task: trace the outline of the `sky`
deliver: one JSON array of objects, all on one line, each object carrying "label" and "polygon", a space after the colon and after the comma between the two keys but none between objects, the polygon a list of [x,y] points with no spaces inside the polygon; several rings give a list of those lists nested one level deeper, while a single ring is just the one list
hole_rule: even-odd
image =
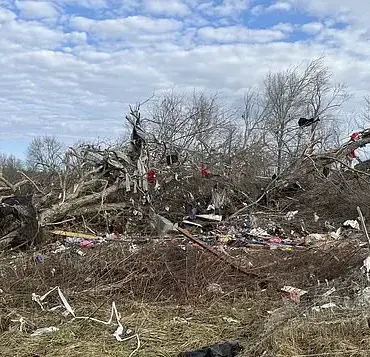
[{"label": "sky", "polygon": [[184,91],[198,89],[214,91],[233,101],[242,98],[246,90],[257,85],[268,71],[280,70],[324,55],[326,63],[332,72],[334,81],[346,84],[352,97],[345,107],[347,118],[359,108],[363,97],[369,91],[370,75],[370,8],[366,0],[214,0],[54,0],[46,1],[0,0],[0,152],[24,156],[28,143],[36,136],[53,134],[68,144],[81,140],[94,140],[98,138],[115,138],[125,131],[124,118],[130,103],[134,104],[169,89]]}]

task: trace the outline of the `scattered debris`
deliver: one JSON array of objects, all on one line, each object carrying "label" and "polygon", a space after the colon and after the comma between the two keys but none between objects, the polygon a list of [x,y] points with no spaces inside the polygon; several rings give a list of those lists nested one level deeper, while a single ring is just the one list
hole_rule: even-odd
[{"label": "scattered debris", "polygon": [[33,332],[30,336],[32,337],[41,336],[41,335],[55,332],[59,331],[59,328],[51,326],[52,327],[40,328],[38,329]]},{"label": "scattered debris", "polygon": [[221,215],[209,214],[199,214],[195,217],[202,219],[211,221],[215,221],[220,222],[222,221],[222,217]]},{"label": "scattered debris", "polygon": [[337,306],[335,303],[327,303],[322,305],[321,304],[320,309],[326,309],[338,307]]},{"label": "scattered debris", "polygon": [[[140,346],[140,340],[138,334],[133,333],[130,329],[124,327],[120,320],[120,314],[118,313],[114,300],[112,303],[111,313],[110,317],[108,321],[103,321],[90,317],[77,316],[65,297],[60,288],[57,286],[52,289],[48,292],[42,296],[32,293],[32,301],[34,301],[40,306],[42,310],[53,311],[64,307],[63,317],[67,317],[68,315],[72,315],[73,319],[89,320],[100,323],[106,325],[113,325],[113,319],[115,318],[116,322],[115,322],[118,326],[113,334],[117,341],[121,342],[129,340],[133,338],[137,338],[137,348],[129,355],[131,356],[139,350]],[[45,309],[46,302],[46,298],[55,291],[57,292],[62,305],[57,305],[51,308]]]},{"label": "scattered debris", "polygon": [[327,303],[320,306],[316,306],[312,307],[312,310],[316,312],[319,312],[323,310],[336,308],[338,306],[334,303],[330,302],[331,303]]},{"label": "scattered debris", "polygon": [[83,239],[97,239],[97,236],[95,235],[91,235],[77,232],[73,232],[57,230],[54,230],[49,233],[62,236],[71,237]]},{"label": "scattered debris", "polygon": [[328,237],[328,235],[327,234],[323,234],[314,233],[307,235],[305,238],[305,244],[308,245],[312,244],[316,242],[326,241]]},{"label": "scattered debris", "polygon": [[252,229],[249,233],[249,235],[257,237],[265,237],[270,236],[267,231],[261,228],[256,228]]},{"label": "scattered debris", "polygon": [[57,254],[65,251],[69,249],[64,245],[58,241],[58,242],[55,243],[55,246],[53,251],[52,249],[52,253]]},{"label": "scattered debris", "polygon": [[330,232],[330,237],[336,240],[340,238],[341,236],[342,230],[340,226],[335,232]]},{"label": "scattered debris", "polygon": [[362,212],[360,208],[361,207],[357,207],[357,210],[359,214],[359,217],[361,221],[363,229],[370,247],[370,237],[368,233],[367,227],[366,226],[364,217]]},{"label": "scattered debris", "polygon": [[224,294],[224,292],[219,284],[215,283],[210,283],[212,284],[208,285],[207,290],[209,293]]},{"label": "scattered debris", "polygon": [[360,290],[357,296],[355,301],[356,301],[358,305],[368,308],[370,305],[370,287],[364,287],[364,288]]},{"label": "scattered debris", "polygon": [[187,220],[183,220],[182,223],[186,225],[189,225],[201,228],[202,228],[204,227],[200,224],[192,221]]},{"label": "scattered debris", "polygon": [[300,289],[290,286],[284,286],[281,290],[281,291],[286,292],[291,300],[297,303],[299,303],[302,296],[308,293],[308,291]]},{"label": "scattered debris", "polygon": [[154,224],[157,231],[160,236],[163,236],[169,233],[170,232],[176,231],[177,224],[173,224],[171,221],[164,217],[157,214],[155,214],[154,217]]},{"label": "scattered debris", "polygon": [[[202,154],[167,145],[166,141],[154,143],[143,127],[139,111],[131,108],[127,119],[132,129],[131,141],[113,148],[84,144],[70,149],[66,154],[63,169],[35,173],[31,178],[26,176],[30,189],[20,190],[18,184],[12,185],[0,173],[1,191],[10,194],[2,197],[0,207],[1,248],[14,248],[9,256],[5,254],[1,274],[5,276],[0,298],[4,306],[4,329],[8,331],[8,314],[16,313],[7,305],[17,300],[10,295],[15,291],[24,292],[24,287],[13,282],[25,279],[27,289],[37,289],[41,281],[44,287],[57,281],[77,306],[74,310],[58,286],[41,296],[32,293],[33,301],[60,321],[86,320],[113,327],[116,341],[137,340],[136,354],[140,347],[139,335],[124,325],[113,300],[109,321],[78,315],[80,296],[85,303],[89,294],[101,296],[138,297],[142,306],[145,299],[194,303],[215,299],[229,304],[240,299],[245,310],[250,311],[259,308],[251,304],[245,309],[245,299],[262,297],[264,317],[275,318],[276,305],[288,306],[296,314],[309,314],[313,311],[341,312],[347,298],[370,305],[369,289],[358,268],[363,262],[362,271],[370,282],[370,256],[363,243],[364,233],[370,245],[365,219],[358,207],[359,219],[347,220],[348,215],[353,218],[353,204],[363,205],[364,213],[370,215],[363,192],[353,192],[352,176],[359,175],[368,182],[369,173],[364,165],[353,167],[344,160],[349,156],[356,158],[357,147],[370,142],[369,133],[359,132],[345,145],[323,153],[316,153],[308,148],[296,163],[275,175],[252,148],[226,155],[205,150]],[[225,342],[194,351],[184,352],[182,356],[234,356],[240,351],[233,342]],[[244,315],[239,320],[229,316],[240,316],[232,310],[221,310],[217,315],[217,321],[225,322],[222,327],[239,329]],[[164,314],[166,320],[178,324],[175,329],[192,328],[199,322],[190,323],[191,318]],[[257,332],[260,343],[266,336],[279,335],[285,327],[276,328]],[[39,329],[27,321],[27,332],[35,330],[33,335],[56,332],[55,327]],[[310,303],[292,306],[282,299],[279,287],[291,301]],[[25,331],[25,319],[19,315],[10,321],[20,323],[20,331]],[[337,206],[337,192],[347,192],[347,197]],[[177,304],[174,315],[189,316]],[[43,236],[50,240],[47,245],[35,247]],[[316,119],[301,119],[302,126],[311,125]],[[29,249],[24,255],[18,254],[18,246]],[[161,331],[153,329],[148,340]],[[178,227],[176,222],[192,231]],[[258,353],[248,355],[264,355],[264,350]],[[27,286],[29,280],[37,283]],[[304,286],[307,290],[293,287]]]},{"label": "scattered debris", "polygon": [[360,268],[363,270],[365,270],[368,282],[369,280],[370,282],[370,256],[368,256],[363,262],[363,266]]},{"label": "scattered debris", "polygon": [[247,275],[256,277],[260,277],[259,275],[253,272],[249,271],[243,267],[239,265],[233,260],[216,250],[206,244],[202,241],[194,237],[186,230],[179,227],[178,226],[177,230],[182,233],[182,234],[193,242],[197,244],[204,249],[216,256],[223,261],[227,263],[231,266],[237,270],[242,272]]},{"label": "scattered debris", "polygon": [[290,221],[297,215],[298,211],[298,210],[294,211],[291,211],[287,212],[286,216],[284,217],[289,221]]},{"label": "scattered debris", "polygon": [[172,321],[177,324],[184,324],[189,325],[190,321],[193,318],[188,318],[174,317]]},{"label": "scattered debris", "polygon": [[244,350],[244,348],[239,342],[235,341],[227,341],[225,342],[221,342],[207,347],[203,347],[197,350],[179,353],[179,357],[234,357]]},{"label": "scattered debris", "polygon": [[348,227],[356,230],[360,230],[360,227],[358,221],[354,220],[348,220],[343,223],[343,227]]},{"label": "scattered debris", "polygon": [[230,317],[223,317],[223,319],[225,322],[230,323],[240,324],[240,321]]},{"label": "scattered debris", "polygon": [[327,297],[331,295],[335,292],[336,292],[336,288],[334,287],[331,288],[331,289],[326,292],[321,296],[326,297]]}]

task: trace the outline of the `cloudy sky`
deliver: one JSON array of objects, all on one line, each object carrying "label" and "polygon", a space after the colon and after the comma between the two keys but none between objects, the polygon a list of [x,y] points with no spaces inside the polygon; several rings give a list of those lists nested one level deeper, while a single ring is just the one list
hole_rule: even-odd
[{"label": "cloudy sky", "polygon": [[220,91],[228,98],[241,98],[246,89],[256,85],[267,71],[276,70],[324,55],[336,81],[346,83],[353,96],[346,110],[357,109],[362,97],[370,88],[370,22],[370,7],[365,0],[122,0],[56,0],[44,1],[0,0],[0,99],[1,103],[0,136],[0,152],[22,155],[31,137],[45,134],[57,136],[68,143],[82,139],[101,137],[117,137],[124,129],[123,120],[128,104],[143,100],[152,94],[170,88],[181,90],[204,88]]}]

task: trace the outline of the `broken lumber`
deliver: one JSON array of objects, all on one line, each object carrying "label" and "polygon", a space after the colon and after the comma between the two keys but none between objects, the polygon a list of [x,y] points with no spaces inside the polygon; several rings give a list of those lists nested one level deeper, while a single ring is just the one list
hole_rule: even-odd
[{"label": "broken lumber", "polygon": [[191,233],[187,230],[177,227],[177,230],[181,233],[187,238],[215,256],[229,265],[236,270],[242,273],[255,278],[264,278],[260,275],[252,272],[248,270],[243,267],[238,265],[228,257],[216,250],[209,246],[199,239],[191,235]]}]

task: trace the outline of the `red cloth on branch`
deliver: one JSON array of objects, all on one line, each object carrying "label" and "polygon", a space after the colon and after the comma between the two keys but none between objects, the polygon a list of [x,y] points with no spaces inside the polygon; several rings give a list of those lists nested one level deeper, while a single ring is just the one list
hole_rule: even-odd
[{"label": "red cloth on branch", "polygon": [[[361,132],[357,131],[355,132],[354,132],[350,135],[350,139],[353,141],[355,141],[359,140]],[[354,150],[350,152],[349,155],[352,159],[355,158],[357,158],[357,154],[356,154],[355,150]]]},{"label": "red cloth on branch", "polygon": [[203,164],[201,164],[201,169],[200,169],[202,177],[208,178],[209,176],[209,174],[206,168],[205,168]]},{"label": "red cloth on branch", "polygon": [[155,180],[156,176],[155,171],[152,169],[150,169],[147,174],[147,179],[149,184],[155,184]]},{"label": "red cloth on branch", "polygon": [[357,141],[359,139],[360,133],[361,132],[356,132],[352,133],[350,137],[352,141]]}]

